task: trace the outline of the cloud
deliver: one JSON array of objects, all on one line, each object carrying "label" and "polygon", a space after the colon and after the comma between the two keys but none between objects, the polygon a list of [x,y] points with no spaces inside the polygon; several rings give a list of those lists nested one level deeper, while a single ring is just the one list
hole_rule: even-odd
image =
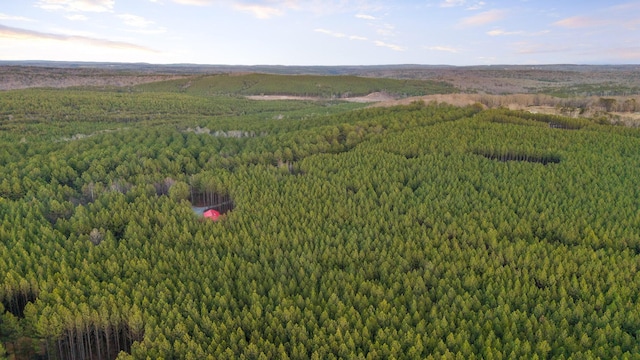
[{"label": "cloud", "polygon": [[[370,0],[262,0],[168,0],[178,4],[194,6],[209,6],[215,4],[234,9],[234,10],[251,14],[255,17],[261,19],[268,19],[285,15],[288,10],[296,10],[316,14],[342,13],[349,12],[357,12],[356,17],[374,21],[375,17],[363,13],[369,11],[377,11],[381,7],[370,4]],[[154,2],[156,2],[160,0],[148,0]]]},{"label": "cloud", "polygon": [[284,14],[284,10],[281,8],[269,6],[253,4],[238,4],[233,5],[234,9],[244,12],[252,13],[256,18],[263,19],[268,19],[276,16],[280,16]]},{"label": "cloud", "polygon": [[33,22],[36,20],[20,16],[13,16],[2,13],[0,13],[0,20],[13,21]]},{"label": "cloud", "polygon": [[104,48],[116,49],[133,50],[142,52],[155,53],[156,51],[150,48],[131,43],[101,39],[92,37],[46,33],[0,25],[0,40],[5,39],[10,39],[22,41],[40,40],[57,42],[58,43],[69,43],[94,46]]},{"label": "cloud", "polygon": [[390,37],[396,35],[395,28],[395,26],[391,24],[385,24],[383,25],[378,27],[376,31],[379,35],[387,37]]},{"label": "cloud", "polygon": [[354,35],[353,35],[349,36],[350,41],[351,40],[365,41],[369,40],[365,37]]},{"label": "cloud", "polygon": [[[255,15],[261,15],[266,14],[265,18],[283,15],[289,10],[293,10],[320,15],[325,15],[339,13],[356,13],[357,18],[368,20],[376,20],[376,18],[368,13],[378,11],[382,8],[371,0],[216,0],[222,4],[231,5],[233,8],[244,11],[247,9]],[[172,0],[175,1],[203,1],[209,3],[217,1],[215,0]],[[251,10],[256,8],[257,11]]]},{"label": "cloud", "polygon": [[403,51],[407,50],[403,47],[398,45],[386,43],[381,41],[376,40],[374,43],[377,46],[381,47],[385,47],[391,49],[395,51]]},{"label": "cloud", "polygon": [[371,16],[370,13],[374,13],[389,7],[388,5],[381,5],[382,2],[375,0],[272,0],[272,2],[285,2],[291,5],[295,4],[296,8],[300,10],[318,15],[323,15],[341,13],[354,13],[367,16]]},{"label": "cloud", "polygon": [[514,31],[506,31],[499,29],[495,29],[493,30],[487,31],[486,34],[490,36],[510,36],[514,35],[531,36],[537,36],[544,35],[550,33],[550,31],[548,30],[544,30],[536,32]]},{"label": "cloud", "polygon": [[45,10],[58,10],[70,12],[112,12],[116,0],[40,0],[36,2],[35,6]]},{"label": "cloud", "polygon": [[214,1],[210,0],[171,0],[175,3],[183,5],[202,6],[207,6],[211,5]]},{"label": "cloud", "polygon": [[460,51],[457,49],[452,47],[446,46],[434,46],[430,47],[426,47],[427,50],[437,51],[454,53],[458,53]]},{"label": "cloud", "polygon": [[464,27],[470,27],[479,26],[491,23],[498,21],[502,19],[506,16],[507,12],[503,10],[494,9],[488,11],[482,12],[476,15],[464,18],[458,23],[459,26]]},{"label": "cloud", "polygon": [[478,10],[484,7],[487,4],[483,1],[481,1],[477,3],[470,6],[465,9],[467,10]]},{"label": "cloud", "polygon": [[314,31],[320,33],[331,36],[337,38],[347,38],[350,40],[366,41],[369,40],[365,37],[354,35],[347,35],[342,33],[320,28],[316,28],[318,29],[314,29]]},{"label": "cloud", "polygon": [[58,27],[53,28],[49,29],[47,34],[65,34],[65,36],[74,36],[90,38],[97,38],[96,34],[92,32],[75,29],[64,28]]},{"label": "cloud", "polygon": [[150,26],[156,23],[146,19],[141,16],[130,14],[120,14],[116,16],[121,19],[125,24],[133,28],[134,29],[128,29],[125,31],[141,34],[145,34],[149,35],[154,34],[162,34],[168,31],[167,29],[162,27],[153,28]]},{"label": "cloud", "polygon": [[320,33],[331,36],[337,38],[343,38],[351,40],[362,41],[369,41],[376,46],[381,47],[385,47],[395,51],[404,51],[407,49],[399,45],[387,43],[379,40],[370,40],[365,37],[353,35],[346,35],[346,34],[329,30],[320,28],[318,28],[313,31]]},{"label": "cloud", "polygon": [[441,2],[439,6],[442,8],[460,7],[465,6],[466,6],[465,10],[479,10],[487,4],[483,1],[479,1],[472,4],[471,4],[466,0],[443,0],[445,1]]},{"label": "cloud", "polygon": [[[250,13],[255,17],[261,19],[267,19],[284,15],[287,10],[300,9],[300,5],[298,0],[281,0],[259,1],[243,1],[233,0],[227,3],[231,5],[232,8],[238,11]],[[190,1],[202,1],[200,0],[187,0]]]},{"label": "cloud", "polygon": [[556,22],[553,25],[566,28],[575,29],[582,28],[599,26],[608,24],[607,21],[602,20],[594,18],[582,16],[575,16],[573,17],[569,17]]},{"label": "cloud", "polygon": [[367,41],[370,40],[363,36],[353,35],[348,35],[341,33],[325,29],[316,29],[312,31],[338,38],[353,40],[363,41]]},{"label": "cloud", "polygon": [[139,16],[131,14],[120,14],[116,16],[121,19],[127,25],[134,27],[141,28],[145,28],[149,26],[150,25],[154,24],[154,22]]},{"label": "cloud", "polygon": [[150,28],[151,24],[152,25],[156,23],[143,17],[131,14],[120,14],[116,16],[121,19],[127,25],[134,28],[126,31],[133,32],[141,34],[160,34],[166,32],[166,28],[161,27],[155,28]]},{"label": "cloud", "polygon": [[487,34],[491,36],[499,36],[518,35],[523,34],[523,31],[511,31],[511,32],[498,29],[496,29],[494,30],[488,31]]},{"label": "cloud", "polygon": [[456,7],[465,5],[466,1],[464,0],[446,0],[441,3],[440,2],[440,7],[446,8],[449,7]]},{"label": "cloud", "polygon": [[87,16],[80,14],[72,14],[65,16],[68,20],[75,21],[87,21],[89,18]]},{"label": "cloud", "polygon": [[370,15],[362,14],[359,14],[355,15],[356,18],[368,20],[376,20],[376,17]]},{"label": "cloud", "polygon": [[330,30],[319,28],[318,29],[314,29],[314,31],[334,37],[339,38],[345,38],[346,36],[346,35],[342,33],[336,32]]}]

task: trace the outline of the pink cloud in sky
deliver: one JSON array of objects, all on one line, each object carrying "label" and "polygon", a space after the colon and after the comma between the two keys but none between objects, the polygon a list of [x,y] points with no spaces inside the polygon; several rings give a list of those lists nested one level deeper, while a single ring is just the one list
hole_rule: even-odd
[{"label": "pink cloud in sky", "polygon": [[461,27],[470,27],[479,26],[495,22],[500,20],[506,17],[507,13],[505,10],[494,9],[494,10],[485,11],[469,17],[464,18],[457,24]]}]

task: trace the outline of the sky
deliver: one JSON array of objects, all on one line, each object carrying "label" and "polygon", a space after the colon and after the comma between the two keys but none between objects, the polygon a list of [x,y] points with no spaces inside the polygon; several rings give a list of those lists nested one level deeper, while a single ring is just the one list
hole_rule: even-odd
[{"label": "sky", "polygon": [[366,0],[0,0],[0,60],[37,60],[76,61],[216,64],[239,65],[372,65],[395,64],[457,65],[526,64],[640,64],[640,0],[615,1],[575,0],[409,0],[388,1]]}]

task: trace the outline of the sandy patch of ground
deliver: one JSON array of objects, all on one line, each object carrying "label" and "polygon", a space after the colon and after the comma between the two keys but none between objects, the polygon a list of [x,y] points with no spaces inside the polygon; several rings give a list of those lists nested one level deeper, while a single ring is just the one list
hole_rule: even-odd
[{"label": "sandy patch of ground", "polygon": [[318,97],[291,96],[287,95],[251,95],[249,96],[245,96],[247,99],[263,101],[267,101],[288,100],[309,100],[314,101],[322,99]]},{"label": "sandy patch of ground", "polygon": [[115,129],[110,129],[100,130],[93,133],[87,134],[78,133],[73,135],[70,137],[63,137],[59,140],[61,141],[74,141],[83,139],[95,136],[101,134],[114,132],[129,129],[127,128],[117,128]]},{"label": "sandy patch of ground", "polygon": [[[388,94],[380,92],[375,92],[365,96],[357,97],[333,98],[330,100],[338,100],[351,102],[364,103],[370,103],[391,101],[395,99],[394,97]],[[328,98],[318,97],[293,96],[287,95],[253,95],[251,96],[246,96],[246,98],[253,100],[271,101],[276,100],[300,100],[315,101],[328,100]]]},{"label": "sandy patch of ground", "polygon": [[361,97],[357,97],[343,98],[342,100],[353,102],[363,103],[380,102],[394,101],[395,97],[386,93],[380,92],[375,92]]}]

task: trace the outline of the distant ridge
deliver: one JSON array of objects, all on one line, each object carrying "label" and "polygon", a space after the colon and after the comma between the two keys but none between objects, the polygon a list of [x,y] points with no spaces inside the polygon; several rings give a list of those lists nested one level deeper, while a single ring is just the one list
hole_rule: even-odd
[{"label": "distant ridge", "polygon": [[215,71],[229,72],[242,71],[284,73],[351,74],[364,71],[387,70],[418,70],[441,69],[508,69],[512,70],[535,69],[554,71],[562,70],[566,71],[616,69],[624,70],[635,69],[640,69],[640,64],[612,65],[601,64],[597,65],[591,64],[573,64],[517,65],[503,64],[458,66],[442,64],[433,65],[423,64],[391,64],[369,65],[270,65],[266,64],[258,65],[201,64],[187,63],[163,64],[106,62],[84,62],[29,60],[0,60],[0,66],[29,66],[63,68],[99,68],[142,71],[147,70],[152,70],[208,72]]},{"label": "distant ridge", "polygon": [[308,66],[298,65],[217,65],[183,63],[171,64],[129,63],[94,62],[41,61],[37,60],[13,61],[0,61],[0,66],[23,66],[57,68],[84,68],[144,72],[181,73],[250,72],[281,74],[307,74],[330,75],[353,75],[365,72],[376,71],[421,70],[456,68],[455,66],[447,65],[394,64],[388,65],[340,65],[332,66],[312,65]]},{"label": "distant ridge", "polygon": [[169,64],[96,62],[77,62],[26,60],[22,61],[0,61],[0,90],[36,87],[103,86],[130,86],[138,84],[202,75],[259,73],[281,75],[312,75],[333,76],[346,75],[373,78],[388,78],[406,80],[430,80],[449,83],[464,93],[490,94],[543,93],[558,96],[610,96],[617,95],[626,96],[640,94],[640,80],[638,76],[640,64],[616,65],[553,64],[541,65],[478,65],[470,66],[403,64],[314,66],[266,65],[216,65],[183,63]]}]

